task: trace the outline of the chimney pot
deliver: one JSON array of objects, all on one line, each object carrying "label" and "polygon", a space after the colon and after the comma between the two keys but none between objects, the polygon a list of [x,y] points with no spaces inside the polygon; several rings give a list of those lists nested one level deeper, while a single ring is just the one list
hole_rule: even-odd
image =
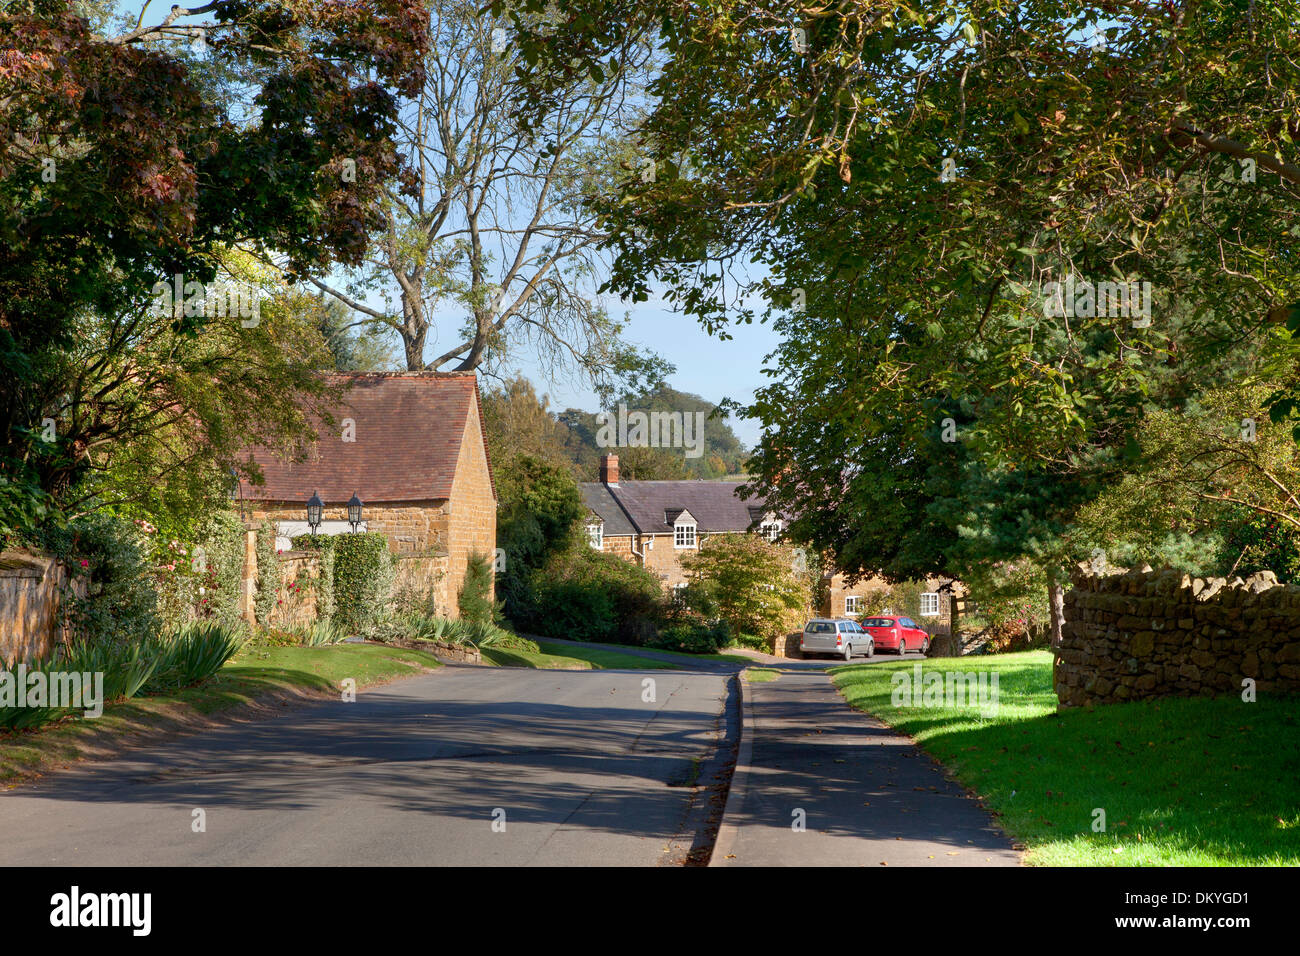
[{"label": "chimney pot", "polygon": [[619,460],[617,455],[613,454],[607,454],[601,457],[600,470],[600,479],[603,484],[617,486],[619,482]]}]

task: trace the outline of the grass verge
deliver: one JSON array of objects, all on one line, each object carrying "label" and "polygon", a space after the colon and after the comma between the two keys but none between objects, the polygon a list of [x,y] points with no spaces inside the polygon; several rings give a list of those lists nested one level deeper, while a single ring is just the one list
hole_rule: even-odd
[{"label": "grass verge", "polygon": [[577,646],[550,642],[544,639],[535,639],[541,653],[537,653],[516,649],[506,649],[487,647],[479,648],[484,662],[500,666],[526,667],[540,669],[559,669],[578,670],[601,669],[676,669],[674,664],[601,648]]},{"label": "grass verge", "polygon": [[324,647],[311,647],[247,645],[212,678],[200,685],[163,695],[136,698],[106,705],[100,718],[67,720],[36,730],[0,734],[0,785],[10,785],[73,760],[109,754],[123,744],[166,733],[197,729],[216,714],[277,696],[304,697],[336,692],[343,678],[355,678],[358,688],[382,683],[440,666],[435,657],[421,652],[375,645],[342,644]]},{"label": "grass verge", "polygon": [[[911,737],[984,800],[1010,834],[1027,844],[1026,863],[1041,865],[1199,866],[1216,865],[1299,865],[1300,852],[1300,696],[1263,697],[1250,705],[1237,698],[1170,698],[1056,712],[1049,652],[1037,651],[994,656],[924,661],[922,673],[957,671],[998,676],[999,707],[986,717],[978,706],[894,706],[892,675],[913,672],[914,661],[832,668],[832,680],[853,707],[870,712]],[[1105,832],[1092,830],[1100,809],[1105,815]]]},{"label": "grass verge", "polygon": [[772,669],[750,667],[744,670],[741,675],[744,679],[754,683],[771,682],[776,680],[780,677],[780,672]]}]

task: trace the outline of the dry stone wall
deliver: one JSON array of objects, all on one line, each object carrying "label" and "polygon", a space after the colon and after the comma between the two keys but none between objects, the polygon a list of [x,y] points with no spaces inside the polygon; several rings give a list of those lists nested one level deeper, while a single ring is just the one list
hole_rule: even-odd
[{"label": "dry stone wall", "polygon": [[1143,568],[1095,575],[1081,565],[1072,575],[1073,588],[1066,593],[1062,640],[1054,669],[1054,683],[1061,708],[1153,697],[1242,694],[1247,677],[1253,680],[1256,693],[1300,692],[1300,586],[1279,584],[1272,572],[1262,572],[1249,578],[1195,578],[1176,570]]}]

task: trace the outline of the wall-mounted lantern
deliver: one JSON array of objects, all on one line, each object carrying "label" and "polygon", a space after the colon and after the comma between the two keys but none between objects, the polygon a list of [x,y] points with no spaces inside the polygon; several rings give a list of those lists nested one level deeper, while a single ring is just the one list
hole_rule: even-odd
[{"label": "wall-mounted lantern", "polygon": [[310,528],[311,535],[315,536],[322,521],[323,502],[315,491],[307,503],[307,522]]},{"label": "wall-mounted lantern", "polygon": [[353,533],[357,533],[362,521],[362,509],[363,503],[355,492],[347,504],[348,520]]}]

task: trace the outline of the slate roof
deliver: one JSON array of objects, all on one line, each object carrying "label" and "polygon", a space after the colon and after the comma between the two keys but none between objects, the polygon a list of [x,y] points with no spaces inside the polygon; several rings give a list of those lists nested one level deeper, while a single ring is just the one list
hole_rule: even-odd
[{"label": "slate roof", "polygon": [[[479,436],[487,448],[476,377],[473,373],[410,372],[406,373],[346,373],[330,377],[349,385],[340,406],[332,410],[336,424],[328,431],[318,426],[319,438],[302,461],[290,462],[273,450],[259,447],[242,452],[241,459],[254,461],[261,467],[266,483],[260,486],[245,482],[242,490],[247,501],[305,501],[316,491],[327,505],[347,503],[355,491],[365,503],[450,499],[460,449],[466,437],[471,406],[478,408]],[[347,417],[355,421],[355,442],[341,441],[342,423]]]},{"label": "slate roof", "polygon": [[593,512],[600,516],[604,523],[604,535],[629,536],[637,532],[606,486],[598,482],[580,483],[580,489],[585,505]]},{"label": "slate roof", "polygon": [[745,483],[695,480],[674,481],[623,481],[614,487],[597,482],[580,483],[586,505],[605,519],[605,536],[636,533],[647,534],[668,534],[673,531],[672,518],[685,510],[696,518],[698,532],[743,532],[751,530],[755,523],[752,511],[761,519],[766,510],[753,498],[743,500],[735,494]]}]

